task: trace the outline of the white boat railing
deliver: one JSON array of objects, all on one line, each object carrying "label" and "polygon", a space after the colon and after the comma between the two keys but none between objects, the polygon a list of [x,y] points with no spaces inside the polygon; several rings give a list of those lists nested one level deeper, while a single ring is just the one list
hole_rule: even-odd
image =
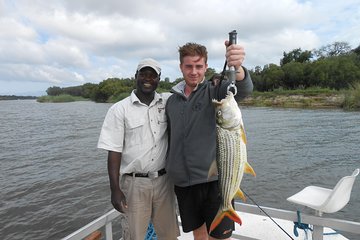
[{"label": "white boat railing", "polygon": [[81,228],[69,235],[62,239],[63,240],[78,240],[86,238],[89,235],[95,231],[105,227],[105,234],[106,240],[113,240],[112,224],[113,220],[121,216],[121,213],[114,209],[105,214],[98,218]]},{"label": "white boat railing", "polygon": [[[329,218],[315,216],[311,215],[301,214],[302,223],[313,225],[312,238],[314,240],[323,240],[323,228],[327,227],[338,231],[347,232],[360,235],[360,223],[351,221]],[[121,216],[119,212],[114,209],[107,213],[71,234],[61,240],[79,240],[85,238],[96,230],[105,229],[105,240],[113,240],[112,224],[113,220]],[[286,220],[293,222],[297,222],[298,220],[297,212],[273,208],[265,207],[260,208],[254,205],[236,202],[235,207],[236,211],[257,215],[266,216],[265,212],[273,218]],[[233,233],[233,238],[238,239],[244,239],[261,240],[263,239],[251,238]]]},{"label": "white boat railing", "polygon": [[[356,222],[338,219],[317,216],[304,214],[302,212],[301,217],[301,222],[312,225],[313,229],[312,234],[312,240],[323,240],[323,231],[324,227],[335,229],[338,231],[346,232],[360,235],[360,222]],[[293,222],[298,222],[298,217],[297,212],[293,211],[286,210],[260,206],[261,209],[257,206],[243,203],[235,202],[235,209],[240,212],[245,212],[251,214],[257,215],[266,216],[265,211],[270,217],[285,220]],[[264,212],[261,210],[262,208]],[[241,236],[237,236],[240,238]]]}]

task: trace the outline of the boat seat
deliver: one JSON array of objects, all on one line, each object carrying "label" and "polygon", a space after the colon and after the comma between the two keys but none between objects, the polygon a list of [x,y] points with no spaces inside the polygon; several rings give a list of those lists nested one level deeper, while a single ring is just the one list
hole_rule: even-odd
[{"label": "boat seat", "polygon": [[356,178],[359,174],[359,167],[350,176],[346,176],[340,179],[333,189],[329,189],[321,187],[315,186],[309,186],[305,188],[299,192],[287,198],[287,201],[306,206],[311,208],[315,210],[317,215],[321,217],[323,213],[333,213],[338,211],[342,209],[349,202],[352,189],[354,182]]}]

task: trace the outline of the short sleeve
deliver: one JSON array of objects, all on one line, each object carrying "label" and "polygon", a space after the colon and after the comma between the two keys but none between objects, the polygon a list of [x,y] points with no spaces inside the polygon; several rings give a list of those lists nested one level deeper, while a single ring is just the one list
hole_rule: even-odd
[{"label": "short sleeve", "polygon": [[124,138],[124,108],[119,104],[114,104],[108,111],[104,120],[98,142],[98,148],[104,149],[109,151],[122,152],[123,148]]}]

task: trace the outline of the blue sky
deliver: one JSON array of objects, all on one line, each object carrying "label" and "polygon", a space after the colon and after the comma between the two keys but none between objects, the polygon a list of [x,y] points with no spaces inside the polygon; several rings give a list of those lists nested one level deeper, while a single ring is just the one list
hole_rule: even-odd
[{"label": "blue sky", "polygon": [[238,43],[244,46],[246,51],[246,59],[244,65],[250,69],[270,63],[278,64],[284,53],[299,47],[303,50],[310,50],[339,41],[348,42],[353,49],[360,45],[360,0],[325,1],[325,0],[304,1],[288,0],[210,0],[155,1],[139,0],[128,1],[120,0],[54,0],[50,1],[36,0],[0,0],[0,95],[46,95],[46,88],[53,86],[63,87],[81,85],[88,82],[97,83],[110,77],[126,78],[134,75],[137,63],[141,58],[151,57],[157,59],[162,64],[162,78],[169,77],[172,81],[181,76],[178,66],[178,57],[177,48],[187,42],[197,42],[207,46],[209,54],[209,66],[219,71],[223,67],[225,50],[224,42],[228,37],[228,32],[238,30]]}]

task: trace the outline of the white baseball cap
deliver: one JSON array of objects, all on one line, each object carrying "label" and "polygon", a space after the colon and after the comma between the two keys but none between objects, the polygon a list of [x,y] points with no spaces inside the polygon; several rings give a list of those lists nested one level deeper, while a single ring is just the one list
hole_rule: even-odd
[{"label": "white baseball cap", "polygon": [[159,75],[161,71],[160,64],[155,60],[151,58],[148,58],[141,60],[138,65],[137,70],[138,71],[145,67],[149,67],[153,68],[158,75]]}]

